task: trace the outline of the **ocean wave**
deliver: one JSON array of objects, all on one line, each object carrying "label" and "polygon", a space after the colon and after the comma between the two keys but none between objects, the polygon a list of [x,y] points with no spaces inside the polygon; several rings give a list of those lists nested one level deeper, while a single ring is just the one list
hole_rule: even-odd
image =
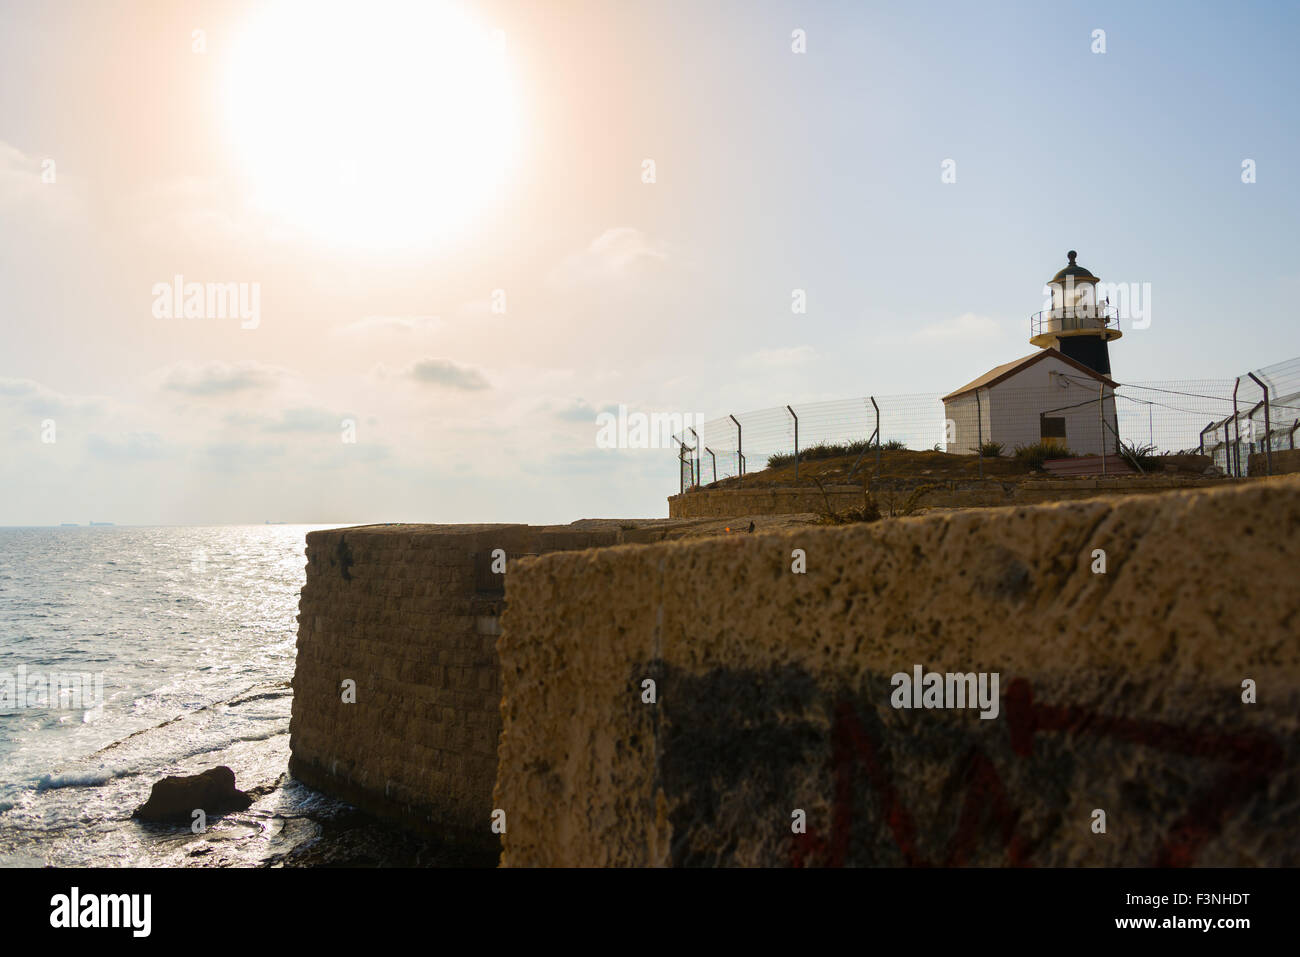
[{"label": "ocean wave", "polygon": [[36,790],[41,791],[70,787],[101,786],[118,777],[128,776],[139,773],[143,769],[115,771],[101,771],[53,775],[49,774],[44,775],[37,781]]},{"label": "ocean wave", "polygon": [[163,756],[151,755],[145,760],[110,767],[43,775],[37,780],[36,787],[37,792],[74,787],[99,787],[117,779],[148,773],[162,773],[164,769],[200,755],[222,751],[238,743],[262,741],[289,733],[288,722],[284,720],[283,727],[260,733],[229,736],[217,742],[206,742],[195,748]]},{"label": "ocean wave", "polygon": [[[149,734],[162,728],[190,719],[206,717],[211,712],[222,707],[231,708],[252,700],[292,696],[292,690],[280,691],[291,686],[287,680],[273,685],[251,685],[235,693],[232,697],[191,704],[187,709],[153,726],[140,729],[99,749],[95,754],[102,754],[122,746],[136,737]],[[154,690],[144,697],[133,700],[133,707],[138,710],[157,703],[170,695],[172,686]],[[260,688],[271,689],[262,693],[250,694]]]}]

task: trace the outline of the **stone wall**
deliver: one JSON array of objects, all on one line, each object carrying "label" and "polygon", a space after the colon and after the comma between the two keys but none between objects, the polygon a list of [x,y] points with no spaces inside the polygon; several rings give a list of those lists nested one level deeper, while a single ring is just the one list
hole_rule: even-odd
[{"label": "stone wall", "polygon": [[[306,580],[300,603],[298,647],[291,724],[291,772],[303,782],[404,826],[457,843],[490,843],[490,794],[495,779],[500,716],[500,673],[495,648],[504,601],[504,576],[491,574],[491,550],[504,549],[508,568],[521,555],[619,542],[619,529],[583,530],[506,525],[410,526],[397,525],[315,531],[308,534]],[[343,681],[355,681],[355,703],[343,702]]]},{"label": "stone wall", "polygon": [[[894,502],[896,507],[912,499],[917,508],[991,507],[1043,503],[1111,495],[1124,495],[1219,486],[1236,480],[1157,475],[1104,478],[1028,478],[1017,481],[1001,480],[884,481],[872,485],[873,494],[882,507]],[[668,497],[671,518],[725,517],[816,512],[823,512],[828,498],[833,509],[841,511],[863,504],[862,486],[827,486],[825,495],[813,485],[796,488],[742,488],[700,489]]]},{"label": "stone wall", "polygon": [[[505,576],[491,573],[491,551],[503,549],[509,571],[520,556],[633,542],[648,543],[726,531],[722,522],[657,520],[611,521],[585,520],[568,526],[482,525],[386,525],[316,531],[307,534],[306,582],[301,595],[291,726],[291,772],[303,782],[387,820],[458,844],[496,846],[489,824],[500,727],[500,671],[495,648],[505,601]],[[763,528],[789,527],[813,516],[757,518]],[[355,703],[344,702],[343,681],[355,681]]]},{"label": "stone wall", "polygon": [[[963,511],[844,527],[820,527],[527,558],[511,571],[501,641],[504,725],[494,803],[507,814],[504,865],[1299,865],[1300,829],[1300,477],[1212,489],[982,511]],[[925,671],[998,674],[997,717],[985,720],[970,709],[895,709],[893,675]],[[795,548],[806,557],[806,573],[791,571]],[[1243,682],[1252,682],[1258,703],[1243,702]]]},{"label": "stone wall", "polygon": [[[1272,474],[1276,475],[1300,473],[1300,449],[1289,449],[1285,450],[1273,450],[1271,454],[1272,464]],[[1248,465],[1249,473],[1253,476],[1265,475],[1268,470],[1268,456],[1262,452],[1250,453]]]}]

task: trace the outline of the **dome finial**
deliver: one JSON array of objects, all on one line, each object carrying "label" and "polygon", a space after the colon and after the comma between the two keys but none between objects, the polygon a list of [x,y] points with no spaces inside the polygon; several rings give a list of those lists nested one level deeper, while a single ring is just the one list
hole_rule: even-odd
[{"label": "dome finial", "polygon": [[1068,260],[1071,266],[1075,265],[1075,263],[1077,256],[1077,252],[1073,250],[1069,250],[1067,254]]}]

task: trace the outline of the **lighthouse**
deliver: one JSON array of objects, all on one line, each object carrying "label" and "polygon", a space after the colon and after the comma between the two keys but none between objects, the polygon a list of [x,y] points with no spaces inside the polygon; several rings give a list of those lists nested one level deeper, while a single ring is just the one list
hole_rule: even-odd
[{"label": "lighthouse", "polygon": [[1031,316],[1031,343],[1043,349],[1053,349],[1104,376],[1111,376],[1108,348],[1109,342],[1121,337],[1117,312],[1108,300],[1099,299],[1097,285],[1099,278],[1077,263],[1077,252],[1071,249],[1067,254],[1068,264],[1045,285],[1051,296],[1051,307]]},{"label": "lighthouse", "polygon": [[1107,299],[1099,300],[1098,277],[1077,263],[1077,252],[1067,253],[1068,263],[1046,285],[1051,295],[1049,307],[1031,317],[1030,342],[1039,348],[1034,353],[999,366],[943,397],[948,450],[964,454],[997,446],[1000,454],[1012,454],[1016,448],[1041,445],[1061,449],[1062,453],[1084,456],[1103,456],[1114,453],[1118,442],[1115,383],[1111,378],[1108,343],[1119,338],[1118,312]]}]

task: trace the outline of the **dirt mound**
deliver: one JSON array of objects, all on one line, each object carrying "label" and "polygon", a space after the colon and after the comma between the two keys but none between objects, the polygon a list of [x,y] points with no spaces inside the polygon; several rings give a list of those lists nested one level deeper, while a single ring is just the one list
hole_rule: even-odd
[{"label": "dirt mound", "polygon": [[[729,477],[700,487],[706,489],[783,487],[814,485],[814,478],[829,486],[858,483],[865,474],[875,484],[883,480],[886,486],[906,485],[919,482],[974,480],[982,477],[1013,481],[1035,474],[1040,474],[1030,463],[1008,456],[980,458],[970,454],[955,454],[937,451],[894,450],[884,449],[878,453],[869,450],[859,461],[856,454],[799,462],[797,483],[794,463],[748,473],[743,478]],[[1208,458],[1195,455],[1167,455],[1142,463],[1147,473],[1201,475],[1209,462]],[[856,463],[859,467],[851,480],[848,476]]]}]

